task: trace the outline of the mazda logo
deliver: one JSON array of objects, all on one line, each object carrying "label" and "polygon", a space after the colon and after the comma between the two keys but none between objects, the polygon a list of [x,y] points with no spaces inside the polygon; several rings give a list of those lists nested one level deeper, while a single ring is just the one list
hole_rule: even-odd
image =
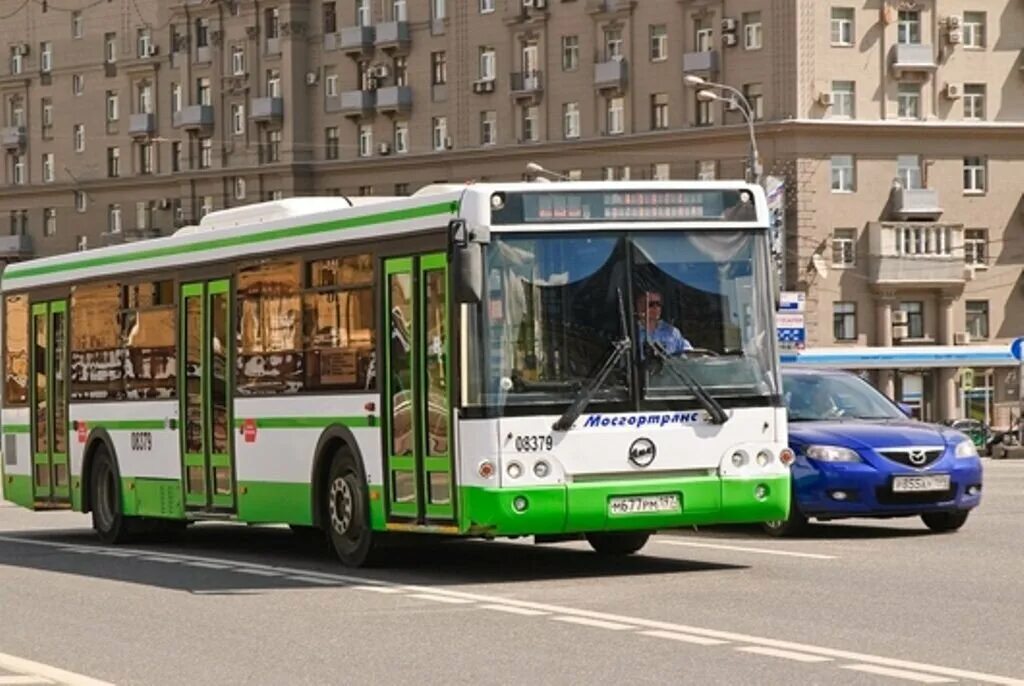
[{"label": "mazda logo", "polygon": [[908,450],[908,458],[911,464],[918,465],[923,465],[927,461],[927,457],[924,450]]},{"label": "mazda logo", "polygon": [[656,448],[653,442],[646,438],[638,438],[630,445],[628,453],[628,461],[635,466],[641,468],[646,468],[653,462],[656,456]]}]

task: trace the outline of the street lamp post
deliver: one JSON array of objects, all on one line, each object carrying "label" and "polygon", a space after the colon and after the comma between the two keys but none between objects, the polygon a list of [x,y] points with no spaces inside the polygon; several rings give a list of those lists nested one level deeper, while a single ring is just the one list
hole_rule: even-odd
[{"label": "street lamp post", "polygon": [[[750,160],[747,170],[747,181],[762,185],[762,167],[759,154],[754,127],[754,111],[749,101],[741,91],[729,85],[709,81],[693,74],[684,76],[684,84],[692,88],[699,88],[697,98],[704,102],[719,101],[729,103],[741,112],[747,124],[749,136],[750,152]],[[725,91],[729,96],[724,96],[715,90]]]}]

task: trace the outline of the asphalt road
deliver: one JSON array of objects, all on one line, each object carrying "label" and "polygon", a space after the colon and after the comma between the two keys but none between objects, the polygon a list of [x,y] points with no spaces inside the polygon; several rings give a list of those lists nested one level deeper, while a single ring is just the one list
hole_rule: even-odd
[{"label": "asphalt road", "polygon": [[386,568],[351,572],[282,529],[197,524],[184,538],[117,548],[99,546],[89,531],[87,517],[68,513],[35,513],[0,505],[0,684],[329,684],[399,683],[546,684],[805,683],[850,684],[965,683],[1024,684],[1024,461],[987,461],[984,502],[960,533],[931,535],[918,520],[857,521],[817,526],[802,539],[775,541],[746,529],[709,529],[657,536],[637,558],[604,561],[582,544],[538,546],[523,542],[456,542],[395,549]]}]

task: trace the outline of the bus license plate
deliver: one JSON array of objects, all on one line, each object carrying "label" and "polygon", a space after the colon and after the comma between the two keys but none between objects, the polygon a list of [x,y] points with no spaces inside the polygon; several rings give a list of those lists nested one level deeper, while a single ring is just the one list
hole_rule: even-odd
[{"label": "bus license plate", "polygon": [[679,494],[662,494],[659,495],[620,497],[611,498],[609,502],[609,514],[613,516],[652,513],[677,513],[681,511]]},{"label": "bus license plate", "polygon": [[918,476],[898,476],[894,477],[892,489],[894,493],[947,491],[950,487],[950,475],[946,474],[934,474],[936,475]]}]

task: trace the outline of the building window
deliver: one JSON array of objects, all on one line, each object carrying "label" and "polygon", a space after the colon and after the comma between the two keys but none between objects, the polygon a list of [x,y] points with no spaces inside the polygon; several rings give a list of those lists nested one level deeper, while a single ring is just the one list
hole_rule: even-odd
[{"label": "building window", "polygon": [[985,46],[985,20],[986,16],[984,12],[964,12],[963,17],[962,30],[963,44],[965,48],[983,49]]},{"label": "building window", "polygon": [[54,236],[57,231],[57,219],[56,208],[44,208],[43,214],[44,236]]},{"label": "building window", "polygon": [[434,151],[444,151],[447,147],[447,117],[432,117],[432,146]]},{"label": "building window", "polygon": [[84,76],[81,74],[74,74],[72,78],[72,89],[73,95],[80,96],[84,94]]},{"label": "building window", "polygon": [[282,139],[282,132],[279,130],[272,130],[267,132],[266,137],[267,144],[266,145],[267,152],[266,159],[267,162],[276,162],[280,161],[280,150]]},{"label": "building window", "polygon": [[655,93],[650,96],[651,108],[651,123],[650,125],[652,130],[661,130],[669,128],[668,93]]},{"label": "building window", "polygon": [[329,160],[335,160],[339,159],[340,153],[340,137],[338,127],[327,127],[325,131],[325,157]]},{"label": "building window", "polygon": [[396,56],[393,60],[393,65],[394,81],[396,86],[408,86],[408,58],[404,56]]},{"label": "building window", "polygon": [[566,139],[575,139],[580,137],[580,112],[578,102],[564,103],[562,108],[563,136]]},{"label": "building window", "polygon": [[197,48],[204,48],[209,46],[209,20],[205,18],[197,18],[195,21],[195,43]]},{"label": "building window", "polygon": [[496,56],[495,49],[490,46],[481,46],[479,49],[479,80],[494,80],[496,76]]},{"label": "building window", "polygon": [[201,77],[197,79],[196,86],[197,104],[207,106],[211,105],[212,100],[211,95],[211,82],[209,77]]},{"label": "building window", "polygon": [[698,160],[696,164],[696,178],[700,181],[712,181],[717,179],[717,162],[713,160]]},{"label": "building window", "polygon": [[437,20],[446,18],[446,0],[431,0],[431,18]]},{"label": "building window", "polygon": [[656,163],[652,165],[651,164],[650,175],[651,180],[658,181],[670,181],[670,173],[671,165],[668,163]]},{"label": "building window", "polygon": [[907,337],[913,339],[920,339],[924,337],[923,303],[919,301],[912,301],[908,302],[900,302],[899,309],[907,314],[907,323],[908,333]]},{"label": "building window", "polygon": [[44,133],[53,126],[53,106],[51,98],[43,98],[41,102],[41,123]]},{"label": "building window", "polygon": [[966,318],[966,328],[972,339],[987,339],[989,336],[989,301],[985,300],[967,300],[965,304]]},{"label": "building window", "polygon": [[408,122],[401,121],[394,124],[394,146],[395,152],[400,154],[409,152],[410,147],[409,138],[409,129]]},{"label": "building window", "polygon": [[984,193],[986,190],[986,162],[983,157],[975,156],[963,157],[963,189],[965,193]]},{"label": "building window", "polygon": [[911,83],[900,83],[898,86],[898,105],[897,114],[900,119],[920,119],[920,108],[921,88],[919,84]]},{"label": "building window", "polygon": [[851,228],[842,228],[833,230],[832,239],[832,266],[839,268],[853,267],[856,263],[856,230]]},{"label": "building window", "polygon": [[266,76],[266,93],[267,97],[276,98],[281,98],[281,77],[279,69],[273,68],[275,69],[268,69]]},{"label": "building window", "polygon": [[143,82],[138,85],[136,90],[137,100],[137,112],[150,115],[153,111],[152,102],[152,86],[147,82]]},{"label": "building window", "polygon": [[20,46],[15,45],[10,47],[10,54],[9,65],[10,73],[13,75],[22,74],[24,62]]},{"label": "building window", "polygon": [[373,150],[373,130],[371,125],[359,125],[358,134],[358,153],[359,157],[368,157],[372,156]]},{"label": "building window", "polygon": [[106,33],[104,37],[104,59],[106,63],[115,63],[117,60],[117,38],[115,33]]},{"label": "building window", "polygon": [[355,5],[355,9],[356,25],[361,27],[373,25],[372,24],[370,0],[356,0]]},{"label": "building window", "polygon": [[40,71],[43,73],[50,73],[53,67],[53,47],[52,42],[47,41],[40,43]]},{"label": "building window", "polygon": [[151,201],[136,201],[136,214],[135,221],[136,229],[141,230],[147,230],[153,227],[153,214],[154,208]]},{"label": "building window", "polygon": [[337,19],[336,2],[323,2],[323,12],[322,12],[324,31],[325,34],[332,34],[337,32]]},{"label": "building window", "polygon": [[750,12],[742,14],[743,25],[744,45],[744,49],[749,50],[757,50],[762,48],[763,38],[763,26],[760,12]]},{"label": "building window", "polygon": [[694,32],[695,44],[695,51],[700,52],[710,51],[714,49],[713,30],[709,24],[709,20],[699,19],[695,21]]},{"label": "building window", "polygon": [[618,28],[606,28],[604,31],[604,60],[609,61],[623,58],[623,39],[622,30]]},{"label": "building window", "polygon": [[668,57],[667,28],[665,24],[659,24],[649,26],[650,38],[650,60],[654,62],[665,61]]},{"label": "building window", "polygon": [[480,112],[480,137],[481,145],[493,145],[497,143],[497,132],[496,134],[497,118],[496,111],[490,110]]},{"label": "building window", "polygon": [[606,166],[602,168],[602,179],[606,181],[626,181],[630,180],[630,166]]},{"label": "building window", "polygon": [[12,157],[12,167],[13,185],[23,185],[27,183],[27,167],[25,155],[16,155]]},{"label": "building window", "polygon": [[495,12],[495,0],[479,0],[479,11],[481,14]]},{"label": "building window", "polygon": [[120,204],[112,204],[108,206],[108,225],[107,229],[109,233],[116,234],[121,233],[122,229],[122,213]]},{"label": "building window", "polygon": [[965,264],[977,267],[987,267],[988,247],[987,249],[988,229],[965,229],[965,235],[964,242]]},{"label": "building window", "polygon": [[154,165],[153,144],[148,141],[139,144],[139,173],[145,175],[154,173]]},{"label": "building window", "polygon": [[752,118],[756,121],[764,120],[764,107],[763,86],[759,83],[752,83],[743,85],[743,93],[751,107]]},{"label": "building window", "polygon": [[85,151],[85,129],[83,124],[75,124],[73,127],[73,148],[76,153],[80,153]]},{"label": "building window", "polygon": [[42,156],[42,181],[45,183],[53,183],[55,180],[55,159],[53,153],[44,153]]},{"label": "building window", "polygon": [[279,8],[273,7],[265,10],[265,34],[267,39],[275,39],[280,37],[280,13]]},{"label": "building window", "polygon": [[181,111],[183,103],[182,102],[182,93],[181,84],[177,83],[171,83],[170,104],[172,113],[176,113]]},{"label": "building window", "polygon": [[245,132],[245,105],[236,103],[231,105],[231,111],[232,133],[235,135],[243,135]]},{"label": "building window", "polygon": [[236,76],[244,76],[246,68],[245,51],[244,47],[240,45],[236,45],[232,47],[231,56],[232,74]]},{"label": "building window", "polygon": [[714,122],[713,107],[713,103],[708,101],[704,101],[695,96],[695,122],[697,126],[711,126]]},{"label": "building window", "polygon": [[985,120],[985,94],[986,88],[985,84],[965,84],[963,98],[964,120]]},{"label": "building window", "polygon": [[119,120],[119,102],[117,93],[109,90],[106,95],[106,119],[108,123],[115,122]]},{"label": "building window", "polygon": [[522,140],[531,142],[539,140],[539,108],[535,106],[527,106],[522,108],[521,113],[521,122]]},{"label": "building window", "polygon": [[83,38],[84,32],[84,24],[81,11],[73,11],[71,14],[71,35],[73,39],[79,39]]},{"label": "building window", "polygon": [[201,137],[199,140],[200,145],[199,168],[202,169],[208,169],[212,167],[212,138],[208,137]]},{"label": "building window", "polygon": [[107,150],[107,175],[111,178],[115,178],[120,176],[120,152],[118,147],[109,147]]},{"label": "building window", "polygon": [[83,191],[73,191],[73,197],[74,205],[76,212],[81,213],[87,212],[88,200],[86,193]]},{"label": "building window", "polygon": [[833,102],[831,112],[831,117],[836,118],[855,118],[855,82],[851,81],[832,81],[832,88]]},{"label": "building window", "polygon": [[447,60],[445,51],[431,52],[431,71],[432,85],[442,85],[447,83]]},{"label": "building window", "polygon": [[576,35],[569,35],[561,37],[562,71],[574,71],[578,69],[579,63],[579,37]]},{"label": "building window", "polygon": [[625,129],[624,118],[624,97],[613,97],[606,100],[606,121],[607,133],[610,135],[618,135],[623,133]]},{"label": "building window", "polygon": [[921,40],[921,16],[919,11],[915,10],[900,10],[898,13],[898,43],[903,44],[920,44]]},{"label": "building window", "polygon": [[137,57],[142,58],[146,58],[151,56],[152,48],[152,36],[149,28],[139,28],[137,31]]},{"label": "building window", "polygon": [[919,189],[923,188],[923,179],[920,155],[897,155],[897,177],[905,189]]},{"label": "building window", "polygon": [[833,155],[831,158],[831,188],[832,192],[853,192],[855,189],[855,170],[854,157],[851,155]]},{"label": "building window", "polygon": [[324,80],[325,97],[335,97],[339,95],[338,82],[338,75],[333,73],[327,75]]},{"label": "building window", "polygon": [[410,196],[410,191],[409,184],[400,182],[394,185],[394,195],[399,197]]},{"label": "building window", "polygon": [[399,22],[407,21],[407,11],[406,0],[392,0],[391,7],[391,17],[392,21]]},{"label": "building window", "polygon": [[856,303],[852,302],[833,302],[833,321],[834,339],[838,341],[843,341],[856,340],[857,336],[856,315]]},{"label": "building window", "polygon": [[178,172],[182,171],[183,163],[182,145],[180,141],[173,141],[171,144],[171,164],[172,172]]}]

